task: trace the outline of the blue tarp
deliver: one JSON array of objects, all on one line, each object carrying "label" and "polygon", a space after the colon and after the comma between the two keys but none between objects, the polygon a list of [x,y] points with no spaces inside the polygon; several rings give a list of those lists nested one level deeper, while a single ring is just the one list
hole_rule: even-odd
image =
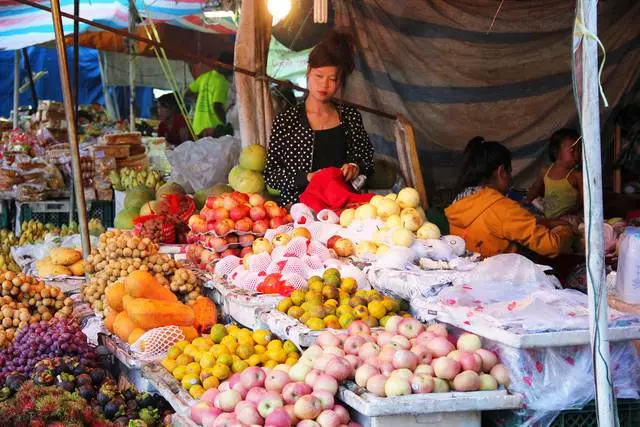
[{"label": "blue tarp", "polygon": [[[27,51],[32,71],[34,74],[40,71],[48,71],[47,75],[35,82],[38,99],[59,101],[63,100],[56,49],[51,48],[37,47],[29,47]],[[80,47],[79,52],[79,104],[91,104],[96,103],[104,105],[104,98],[98,60],[98,52],[94,49]],[[13,107],[13,89],[14,51],[0,51],[0,80],[0,116],[8,118]],[[137,92],[138,117],[149,117],[151,107],[154,101],[152,88],[144,88],[138,87]],[[128,117],[128,102],[123,101],[128,98],[128,89],[119,89],[115,91],[117,95],[121,113],[123,117]],[[34,105],[30,88],[20,95],[20,106]],[[21,86],[27,80],[27,74],[25,70],[24,59],[21,55]],[[70,47],[67,51],[69,67],[73,66],[73,52]]]}]

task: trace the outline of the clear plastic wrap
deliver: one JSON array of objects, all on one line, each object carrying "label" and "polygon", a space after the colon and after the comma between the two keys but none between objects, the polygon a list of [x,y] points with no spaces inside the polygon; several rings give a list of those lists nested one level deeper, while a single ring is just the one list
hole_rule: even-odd
[{"label": "clear plastic wrap", "polygon": [[624,301],[630,304],[640,304],[640,227],[628,227],[621,236],[618,246],[619,255],[616,279],[615,293]]}]

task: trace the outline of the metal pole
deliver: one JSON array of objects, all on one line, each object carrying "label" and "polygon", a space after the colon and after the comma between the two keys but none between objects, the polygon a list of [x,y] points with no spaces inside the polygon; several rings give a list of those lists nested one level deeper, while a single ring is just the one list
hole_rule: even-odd
[{"label": "metal pole", "polygon": [[[129,86],[130,90],[129,103],[129,110],[130,132],[134,132],[136,130],[135,123],[135,95],[136,97],[135,88],[135,62],[136,58],[135,53],[135,42],[132,40],[127,40],[128,44],[128,49],[129,55],[128,59],[129,65]],[[129,27],[128,29],[130,33],[136,33],[135,7],[134,0],[129,0]]]},{"label": "metal pole", "polygon": [[[73,38],[73,76],[74,82],[73,86],[74,112],[75,124],[76,130],[79,126],[78,114],[79,112],[79,36],[79,22],[74,19]],[[68,221],[70,226],[73,221],[73,216],[75,203],[74,196],[74,186],[72,181],[71,186],[69,219]],[[80,0],[74,0],[74,17],[78,17],[80,12],[79,13]]]},{"label": "metal pole", "polygon": [[19,97],[20,75],[20,54],[19,50],[15,50],[14,63],[14,80],[13,103],[13,128],[16,129],[18,128],[19,111]]},{"label": "metal pole", "polygon": [[88,229],[86,207],[81,175],[80,159],[76,126],[74,104],[70,84],[67,58],[66,53],[64,39],[60,6],[60,0],[51,0],[51,9],[56,39],[55,39],[59,65],[61,84],[63,91],[64,103],[68,129],[68,133],[72,163],[72,169],[77,210],[78,210],[79,225],[83,254],[86,259],[91,250]]},{"label": "metal pole", "polygon": [[581,90],[578,94],[580,101],[579,108],[584,146],[582,152],[583,169],[584,203],[586,238],[587,275],[589,310],[589,321],[594,370],[596,395],[598,427],[612,427],[617,425],[609,351],[607,301],[605,278],[604,257],[602,174],[600,134],[599,86],[598,65],[598,46],[595,36],[597,32],[597,0],[578,0],[577,19],[582,21],[584,34],[581,41]]},{"label": "metal pole", "polygon": [[34,112],[38,109],[38,100],[37,93],[34,82],[27,49],[23,47],[22,53],[25,64],[25,71],[27,74],[30,86],[32,98],[34,103],[34,105],[31,111]]}]

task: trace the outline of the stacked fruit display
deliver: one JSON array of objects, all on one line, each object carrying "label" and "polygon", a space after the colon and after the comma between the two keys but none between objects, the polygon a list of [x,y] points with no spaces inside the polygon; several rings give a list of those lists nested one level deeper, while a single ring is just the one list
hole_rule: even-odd
[{"label": "stacked fruit display", "polygon": [[248,329],[240,328],[233,324],[225,326],[218,324],[211,329],[211,334],[198,337],[190,341],[186,340],[177,343],[167,352],[167,356],[161,362],[162,366],[169,371],[194,398],[199,398],[206,390],[218,388],[219,384],[233,374],[242,372],[249,367],[262,366],[272,368],[279,364],[293,365],[299,360],[299,354],[294,344],[289,341],[284,342],[278,339],[272,339],[271,333],[267,330],[260,330],[252,331]]},{"label": "stacked fruit display", "polygon": [[247,193],[260,193],[264,191],[265,187],[264,178],[262,174],[266,166],[267,156],[266,148],[257,144],[253,144],[244,148],[241,152],[239,158],[239,165],[235,166],[230,172],[228,176],[228,180],[229,184],[234,190]]},{"label": "stacked fruit display", "polygon": [[200,294],[200,285],[196,275],[187,273],[187,278],[181,269],[182,265],[166,254],[158,253],[159,246],[148,238],[141,238],[130,232],[117,230],[105,232],[100,236],[98,248],[93,251],[86,261],[85,268],[90,275],[89,282],[81,288],[84,300],[91,304],[93,309],[98,313],[102,313],[106,305],[105,289],[134,271],[149,271],[164,286],[171,289],[177,289],[176,293],[184,303],[188,303],[197,299]]},{"label": "stacked fruit display", "polygon": [[118,191],[126,191],[139,186],[145,186],[155,191],[164,183],[159,172],[149,168],[141,170],[138,170],[124,167],[118,171],[116,170],[111,171],[109,175],[113,188]]},{"label": "stacked fruit display", "polygon": [[[345,242],[340,242],[335,249],[340,256],[350,256],[354,254],[361,256],[368,254],[380,255],[385,253],[390,246],[397,246],[408,247],[412,245],[415,239],[440,239],[440,230],[436,225],[427,221],[425,212],[420,205],[420,198],[418,193],[415,189],[408,187],[401,190],[398,194],[392,193],[386,196],[375,195],[368,203],[355,208],[344,209],[340,216],[340,225],[347,228],[356,220],[369,220],[376,219],[384,221],[384,225],[368,240],[349,245]],[[334,243],[337,242],[338,236],[336,236]],[[333,248],[333,242],[328,245]]]},{"label": "stacked fruit display", "polygon": [[10,374],[16,372],[30,377],[39,361],[46,359],[65,356],[77,356],[80,362],[85,365],[92,365],[95,361],[95,351],[87,342],[86,337],[75,319],[59,317],[47,322],[43,320],[36,323],[32,323],[27,327],[19,331],[13,343],[7,348],[0,351],[0,384]]},{"label": "stacked fruit display", "polygon": [[0,271],[7,270],[17,273],[21,271],[20,267],[16,264],[13,258],[10,253],[11,247],[18,245],[18,239],[16,238],[14,233],[4,229],[0,231]]},{"label": "stacked fruit display", "polygon": [[37,272],[40,277],[64,275],[69,276],[84,276],[84,263],[81,251],[75,249],[59,247],[51,250],[48,256],[35,262]]},{"label": "stacked fruit display", "polygon": [[61,290],[55,287],[46,285],[32,277],[23,274],[6,271],[0,273],[1,286],[0,311],[0,348],[5,346],[12,342],[19,329],[27,326],[28,324],[51,320],[54,316],[58,317],[72,314],[73,301],[65,296]]},{"label": "stacked fruit display", "polygon": [[333,267],[324,271],[322,277],[316,276],[309,278],[307,290],[294,290],[290,296],[280,301],[277,306],[278,310],[298,320],[313,330],[321,330],[327,328],[340,329],[347,328],[354,320],[358,319],[373,327],[384,325],[392,315],[400,312],[401,302],[390,297],[381,295],[377,290],[358,290],[358,284],[355,279],[347,277],[342,278],[338,270]]},{"label": "stacked fruit display", "polygon": [[[88,408],[95,414],[115,421],[116,425],[127,425],[132,420],[143,420],[147,426],[160,426],[165,415],[170,414],[169,406],[165,400],[158,396],[153,396],[148,393],[140,393],[133,387],[121,390],[109,372],[99,367],[88,366],[78,358],[66,356],[40,360],[36,365],[30,377],[31,381],[27,381],[28,376],[16,372],[8,376],[0,393],[8,397],[17,392],[15,401],[9,400],[0,407],[0,413],[9,414],[10,419],[21,408],[15,408],[17,402],[24,402],[24,398],[36,401],[45,389],[51,400],[59,403],[65,393],[73,393],[76,404],[81,406],[85,412]],[[36,403],[36,407],[42,412],[33,414],[36,419],[50,419],[59,416],[63,421],[70,421],[72,414],[61,416],[66,411],[59,405],[47,405],[43,403]],[[30,396],[20,396],[25,390],[30,390]],[[26,414],[19,414],[24,419]]]},{"label": "stacked fruit display", "polygon": [[[335,397],[338,387],[338,379],[329,372],[314,371],[304,375],[294,375],[286,365],[279,365],[274,370],[255,367],[248,368],[240,374],[235,375],[215,389],[208,390],[201,396],[200,401],[191,408],[191,419],[198,424],[206,426],[249,425],[284,427],[295,425],[301,427],[324,427],[344,425],[350,427],[359,427],[357,423],[350,421],[350,415],[346,408],[336,402]],[[305,363],[313,363],[312,355],[309,355]]]},{"label": "stacked fruit display", "polygon": [[[133,344],[148,330],[165,326],[177,326],[181,327],[185,336],[197,335],[195,324],[204,325],[216,323],[215,316],[209,319],[210,312],[205,313],[206,319],[196,319],[196,310],[192,307],[179,302],[177,296],[168,289],[160,284],[151,273],[142,271],[133,271],[123,281],[112,284],[105,290],[109,310],[105,318],[105,327],[123,341]],[[212,301],[203,298],[203,304],[209,303],[213,307]]]},{"label": "stacked fruit display", "polygon": [[38,243],[42,242],[46,234],[58,235],[64,237],[79,233],[78,224],[72,221],[69,225],[64,224],[60,227],[58,227],[53,224],[44,224],[37,220],[31,220],[22,222],[20,230],[20,237],[18,243],[19,246]]},{"label": "stacked fruit display", "polygon": [[[499,385],[507,387],[509,383],[509,376],[506,367],[498,362],[497,356],[492,352],[482,348],[480,337],[472,334],[462,334],[456,339],[448,334],[446,327],[441,324],[435,324],[425,328],[417,319],[394,316],[388,320],[384,331],[373,333],[364,322],[358,321],[351,323],[347,334],[337,336],[324,331],[315,342],[324,352],[344,357],[356,366],[355,382],[377,396],[386,397],[423,393],[457,391],[496,390]],[[335,366],[335,362],[327,362],[328,356],[319,360],[312,367],[316,369],[324,363]],[[304,366],[295,366],[291,369],[312,369]]]}]

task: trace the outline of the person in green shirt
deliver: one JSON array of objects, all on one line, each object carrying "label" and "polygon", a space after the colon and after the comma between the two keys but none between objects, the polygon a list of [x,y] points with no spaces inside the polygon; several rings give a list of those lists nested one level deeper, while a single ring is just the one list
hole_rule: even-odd
[{"label": "person in green shirt", "polygon": [[[228,77],[231,75],[231,71],[224,69],[214,69],[202,74],[189,85],[187,96],[192,96],[197,95],[194,111],[193,128],[196,135],[200,137],[209,136],[214,136],[216,127],[226,123],[226,114],[225,107],[228,101],[229,85]],[[220,55],[218,60],[224,63],[233,64],[233,54],[225,52]]]}]

